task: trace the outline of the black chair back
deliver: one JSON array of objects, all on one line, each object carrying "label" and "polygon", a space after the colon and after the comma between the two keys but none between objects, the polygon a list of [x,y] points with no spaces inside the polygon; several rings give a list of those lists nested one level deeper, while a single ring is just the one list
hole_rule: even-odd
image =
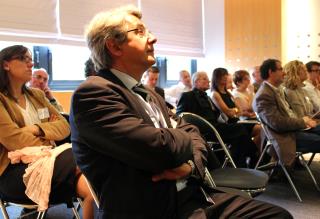
[{"label": "black chair back", "polygon": [[[221,167],[219,160],[215,154],[215,151],[220,149],[223,150],[228,162],[230,162],[234,168],[236,166],[232,158],[228,148],[222,139],[220,135],[213,125],[207,121],[207,120],[200,116],[192,113],[185,112],[185,113],[180,114],[180,117],[185,121],[196,126],[199,130],[202,136],[208,143],[211,147],[208,148],[208,160],[210,160],[212,164],[212,168],[216,166]],[[208,166],[210,171],[211,170],[211,166]],[[215,146],[214,149],[212,146]]]}]

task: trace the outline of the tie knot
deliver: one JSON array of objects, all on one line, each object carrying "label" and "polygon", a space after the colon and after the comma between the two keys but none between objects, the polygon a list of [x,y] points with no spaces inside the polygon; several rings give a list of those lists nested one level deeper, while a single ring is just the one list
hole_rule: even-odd
[{"label": "tie knot", "polygon": [[133,87],[132,90],[136,93],[140,95],[144,100],[148,101],[150,100],[150,96],[148,92],[142,83],[139,83]]}]

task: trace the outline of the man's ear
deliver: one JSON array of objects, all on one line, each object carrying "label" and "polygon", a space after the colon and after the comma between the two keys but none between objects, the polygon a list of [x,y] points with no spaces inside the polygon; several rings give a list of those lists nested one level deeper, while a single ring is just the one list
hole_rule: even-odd
[{"label": "man's ear", "polygon": [[109,51],[113,56],[120,56],[122,55],[122,51],[120,46],[113,40],[107,40],[105,44],[105,45]]},{"label": "man's ear", "polygon": [[272,74],[273,72],[270,68],[268,71],[268,76],[269,78]]}]

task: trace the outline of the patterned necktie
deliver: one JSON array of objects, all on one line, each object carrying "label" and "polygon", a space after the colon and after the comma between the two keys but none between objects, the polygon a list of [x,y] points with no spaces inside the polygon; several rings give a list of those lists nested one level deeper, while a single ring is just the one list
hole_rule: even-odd
[{"label": "patterned necktie", "polygon": [[138,83],[137,85],[132,88],[133,91],[141,96],[142,98],[148,102],[150,101],[150,96],[148,92],[145,88],[142,83]]}]

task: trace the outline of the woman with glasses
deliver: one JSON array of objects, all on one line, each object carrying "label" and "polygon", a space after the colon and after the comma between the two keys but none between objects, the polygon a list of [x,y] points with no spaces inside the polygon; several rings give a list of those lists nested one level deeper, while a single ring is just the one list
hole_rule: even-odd
[{"label": "woman with glasses", "polygon": [[[68,123],[51,104],[47,101],[44,93],[38,89],[28,88],[25,84],[31,80],[33,63],[31,53],[28,48],[21,45],[16,45],[5,48],[0,51],[0,153],[0,194],[4,199],[26,202],[31,202],[25,193],[26,187],[23,180],[23,176],[28,165],[21,162],[19,163],[11,164],[8,157],[8,153],[28,147],[47,146],[54,145],[54,141],[61,140],[68,136],[70,132]],[[93,218],[93,199],[89,190],[85,182],[85,178],[76,167],[71,148],[65,150],[57,156],[54,165],[51,183],[51,189],[49,201],[51,203],[64,201],[77,195],[83,199],[83,218]]]}]

